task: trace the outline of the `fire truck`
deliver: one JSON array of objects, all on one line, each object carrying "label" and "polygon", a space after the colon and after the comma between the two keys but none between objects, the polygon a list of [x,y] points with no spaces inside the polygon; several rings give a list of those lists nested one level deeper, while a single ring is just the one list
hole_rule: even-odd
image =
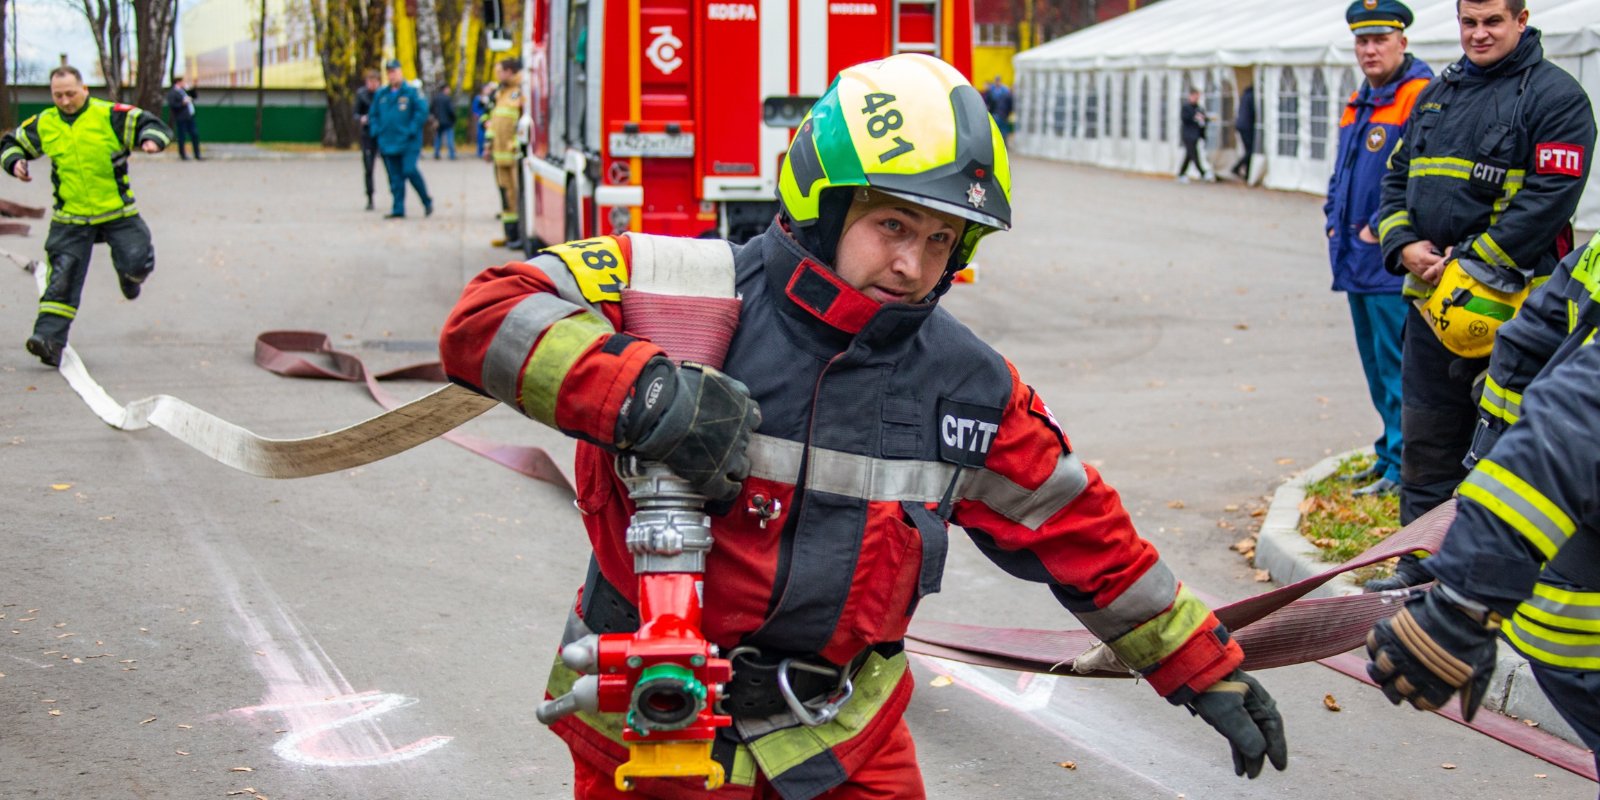
[{"label": "fire truck", "polygon": [[704,0],[526,0],[522,36],[527,77],[523,94],[527,149],[522,161],[519,211],[530,252],[548,244],[625,231],[744,240],[764,230],[777,211],[775,192],[781,159],[797,125],[841,68],[904,51],[937,55],[971,77],[972,0],[753,0],[749,2],[708,2]]}]

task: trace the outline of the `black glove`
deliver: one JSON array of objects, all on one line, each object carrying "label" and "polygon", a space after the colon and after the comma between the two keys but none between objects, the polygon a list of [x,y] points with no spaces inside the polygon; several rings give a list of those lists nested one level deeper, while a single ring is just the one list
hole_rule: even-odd
[{"label": "black glove", "polygon": [[1496,636],[1500,626],[1499,617],[1481,604],[1472,601],[1441,585],[1410,600],[1394,617],[1379,622],[1367,636],[1367,651],[1371,660],[1366,671],[1394,705],[1406,700],[1420,710],[1436,710],[1459,690],[1463,719],[1470,722],[1480,705],[1492,675],[1497,655]]},{"label": "black glove", "polygon": [[746,452],[751,434],[761,421],[759,408],[744,384],[712,368],[692,363],[677,366],[660,356],[647,363],[618,416],[616,449],[662,463],[712,501],[727,501],[736,497],[751,465]]},{"label": "black glove", "polygon": [[1282,719],[1271,696],[1253,677],[1238,669],[1212,685],[1188,704],[1189,709],[1227,738],[1231,747],[1236,774],[1254,779],[1261,773],[1265,758],[1280,772],[1287,768],[1287,748]]}]

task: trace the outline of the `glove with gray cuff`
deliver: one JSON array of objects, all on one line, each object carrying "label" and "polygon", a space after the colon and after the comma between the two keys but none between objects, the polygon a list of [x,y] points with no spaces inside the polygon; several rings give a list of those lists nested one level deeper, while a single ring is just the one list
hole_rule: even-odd
[{"label": "glove with gray cuff", "polygon": [[729,501],[737,496],[751,466],[746,452],[751,435],[761,420],[759,408],[744,384],[708,366],[688,362],[680,366],[659,355],[647,362],[618,415],[615,446],[618,451],[665,464],[711,501]]}]

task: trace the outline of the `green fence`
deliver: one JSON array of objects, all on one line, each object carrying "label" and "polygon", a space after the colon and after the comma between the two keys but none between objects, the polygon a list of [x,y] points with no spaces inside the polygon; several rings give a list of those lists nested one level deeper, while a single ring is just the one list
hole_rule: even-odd
[{"label": "green fence", "polygon": [[[321,143],[326,110],[325,106],[308,107],[302,106],[268,105],[263,108],[262,121],[262,141]],[[252,106],[198,106],[196,113],[196,126],[202,142],[255,142],[256,109]],[[18,119],[26,119],[50,106],[47,104],[22,102],[18,104]]]}]

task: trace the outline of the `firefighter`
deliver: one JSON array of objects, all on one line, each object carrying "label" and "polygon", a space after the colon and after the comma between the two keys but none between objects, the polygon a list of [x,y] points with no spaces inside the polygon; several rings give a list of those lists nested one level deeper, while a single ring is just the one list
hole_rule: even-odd
[{"label": "firefighter", "polygon": [[1600,320],[1600,238],[1598,234],[1585,249],[1569,255],[1514,319],[1500,329],[1480,407],[1483,422],[1473,446],[1474,468],[1461,485],[1458,514],[1439,553],[1420,565],[1439,584],[1432,592],[1412,599],[1394,620],[1379,624],[1369,638],[1370,673],[1393,703],[1408,699],[1417,708],[1436,708],[1459,690],[1468,720],[1480,701],[1496,662],[1496,634],[1529,659],[1535,678],[1557,710],[1590,749],[1600,753],[1600,487],[1595,480],[1600,471],[1600,348],[1592,345]]},{"label": "firefighter", "polygon": [[78,311],[93,244],[107,242],[123,296],[131,301],[139,296],[142,284],[156,267],[150,229],[139,216],[128,176],[128,155],[136,148],[148,153],[160,152],[171,142],[172,134],[156,115],[132,106],[89,97],[79,70],[64,64],[49,73],[53,106],[26,120],[18,128],[0,138],[0,168],[22,181],[32,181],[28,161],[45,154],[51,158],[55,210],[45,244],[47,277],[34,329],[24,347],[51,368],[59,365],[70,327]]},{"label": "firefighter", "polygon": [[[579,506],[595,553],[565,638],[633,630],[638,623],[632,558],[623,541],[632,507],[612,465],[618,452],[664,462],[717,503],[703,591],[705,636],[732,659],[734,672],[723,707],[734,719],[712,748],[730,778],[718,797],[923,797],[915,750],[902,715],[913,688],[902,640],[919,599],[939,589],[950,524],[958,524],[1002,570],[1049,587],[1056,598],[1171,703],[1188,707],[1229,739],[1236,773],[1256,777],[1267,759],[1283,770],[1288,760],[1281,719],[1266,689],[1238,668],[1243,654],[1228,632],[1137,533],[1117,495],[1073,449],[1046,404],[1008,362],[956,321],[938,302],[985,235],[1010,226],[1007,150],[977,91],[952,67],[927,55],[903,54],[843,70],[797,131],[779,175],[780,214],[766,231],[733,252],[741,313],[723,372],[695,365],[674,366],[653,343],[630,336],[618,305],[632,247],[628,237],[604,237],[551,248],[530,261],[486,270],[467,287],[441,335],[441,356],[450,376],[578,439]],[[616,797],[612,773],[629,755],[619,743],[623,716],[578,713],[553,726],[573,751],[577,797]],[[701,797],[686,781],[643,781],[645,796]],[[783,686],[795,703],[839,712],[812,728],[793,713]],[[577,675],[557,660],[547,689],[552,697],[565,693]],[[837,695],[843,673],[853,679],[853,695]]]},{"label": "firefighter", "polygon": [[[1384,178],[1379,233],[1386,269],[1406,277],[1404,293],[1418,303],[1407,319],[1402,358],[1402,480],[1400,521],[1407,524],[1449,497],[1466,473],[1464,464],[1476,421],[1472,384],[1485,367],[1496,326],[1512,315],[1530,288],[1546,279],[1570,246],[1570,221],[1585,185],[1595,136],[1594,118],[1585,91],[1569,74],[1543,58],[1540,31],[1529,26],[1524,0],[1462,0],[1457,7],[1463,58],[1447,67],[1418,97],[1403,141],[1393,153],[1390,173]],[[1410,584],[1423,578],[1414,558],[1408,558],[1376,589]]]},{"label": "firefighter", "polygon": [[1334,290],[1346,293],[1370,397],[1384,427],[1374,446],[1376,457],[1370,469],[1346,477],[1366,483],[1352,493],[1357,496],[1397,494],[1400,485],[1401,447],[1401,345],[1408,304],[1402,293],[1402,279],[1384,269],[1376,235],[1382,181],[1394,143],[1400,141],[1416,97],[1434,75],[1429,65],[1408,53],[1404,30],[1413,20],[1411,9],[1396,0],[1354,0],[1345,16],[1355,38],[1355,54],[1366,80],[1350,96],[1340,121],[1337,155],[1324,208]]},{"label": "firefighter", "polygon": [[523,246],[517,202],[517,171],[520,148],[516,136],[518,122],[522,112],[522,93],[521,86],[522,64],[519,58],[509,57],[500,60],[496,67],[498,84],[492,108],[484,121],[486,138],[490,144],[484,159],[493,161],[502,210],[500,216],[504,231],[504,237],[492,240],[491,245],[519,249]]}]

